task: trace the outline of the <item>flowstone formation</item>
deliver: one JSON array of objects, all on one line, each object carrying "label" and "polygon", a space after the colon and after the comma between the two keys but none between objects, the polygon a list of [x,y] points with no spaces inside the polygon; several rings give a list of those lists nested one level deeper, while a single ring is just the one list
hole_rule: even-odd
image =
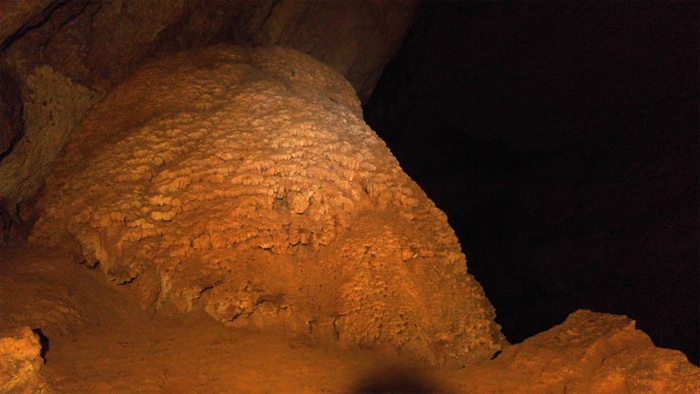
[{"label": "flowstone formation", "polygon": [[249,49],[229,46],[217,46],[152,61],[93,108],[72,133],[63,155],[55,162],[45,188],[44,210],[33,231],[32,242],[71,249],[89,266],[98,266],[113,282],[133,288],[141,305],[169,315],[200,308],[227,325],[275,330],[353,346],[396,349],[438,364],[469,364],[487,360],[506,344],[480,285],[467,273],[464,255],[445,217],[400,167],[383,142],[362,120],[360,104],[350,84],[329,68],[301,53],[279,47]]},{"label": "flowstone formation", "polygon": [[87,110],[155,54],[164,54],[221,43],[255,46],[281,45],[299,50],[325,63],[347,78],[363,100],[367,100],[387,63],[397,51],[412,21],[417,0],[399,0],[379,2],[355,1],[309,1],[287,0],[223,1],[176,0],[126,1],[103,0],[77,1],[55,0],[0,1],[0,149],[0,245],[20,237],[21,228],[33,218],[33,200],[47,176],[50,164],[64,146],[68,133],[74,129]]}]

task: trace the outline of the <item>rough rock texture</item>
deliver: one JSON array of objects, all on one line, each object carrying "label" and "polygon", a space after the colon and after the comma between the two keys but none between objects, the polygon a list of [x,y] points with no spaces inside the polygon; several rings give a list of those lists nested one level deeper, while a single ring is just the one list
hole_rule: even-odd
[{"label": "rough rock texture", "polygon": [[635,328],[635,322],[624,316],[597,313],[586,310],[579,310],[569,316],[564,323],[526,340],[520,344],[508,347],[494,360],[473,369],[469,377],[465,379],[464,392],[495,393],[592,393],[601,394],[626,393],[681,393],[688,394],[700,392],[700,369],[690,364],[684,354],[679,351],[657,348],[645,333]]},{"label": "rough rock texture", "polygon": [[13,394],[45,393],[49,392],[48,386],[44,377],[40,374],[43,363],[41,356],[41,346],[39,337],[27,326],[0,330],[0,393]]},{"label": "rough rock texture", "polygon": [[38,190],[44,177],[49,171],[51,161],[66,141],[68,134],[98,97],[85,87],[74,83],[68,78],[55,71],[52,67],[44,65],[35,69],[31,74],[26,76],[23,87],[32,93],[24,95],[23,114],[25,127],[24,137],[18,141],[14,148],[0,163],[0,200],[6,201],[7,208],[12,216],[17,216],[16,204],[28,199]]},{"label": "rough rock texture", "polygon": [[10,151],[22,135],[23,127],[22,116],[21,97],[19,87],[15,77],[11,75],[10,68],[0,62],[0,84],[3,88],[0,91],[0,160]]},{"label": "rough rock texture", "polygon": [[8,57],[20,68],[46,63],[71,78],[105,90],[117,83],[139,63],[156,51],[179,50],[223,41],[258,46],[277,44],[295,48],[322,61],[344,75],[353,84],[361,98],[367,99],[382,72],[383,67],[398,48],[413,17],[416,1],[408,0],[385,2],[352,1],[344,2],[277,0],[213,1],[166,0],[142,2],[112,1],[21,1],[2,4],[0,19],[0,52],[8,50]]},{"label": "rough rock texture", "polygon": [[360,105],[350,85],[333,71],[301,53],[279,47],[259,49],[219,46],[192,53],[183,53],[151,62],[88,113],[47,180],[45,210],[34,229],[33,242],[59,247],[74,246],[76,253],[117,283],[136,287],[141,306],[175,314],[201,307],[218,320],[231,325],[282,328],[288,332],[364,346],[397,348],[435,363],[473,363],[488,359],[506,343],[493,319],[494,313],[479,284],[466,272],[465,259],[444,215],[404,173],[382,141],[362,122]]},{"label": "rough rock texture", "polygon": [[70,254],[63,254],[41,248],[11,247],[4,247],[0,252],[0,328],[26,326],[40,328],[47,337],[67,334],[94,323],[105,324],[130,318],[129,312],[123,313],[116,311],[115,305],[125,304],[124,298],[119,298],[119,288],[105,286],[104,275],[97,271],[87,270],[82,266],[73,263]]},{"label": "rough rock texture", "polygon": [[[23,100],[9,100],[4,89],[0,99],[0,150],[0,193],[0,199],[6,202],[7,208],[1,215],[16,211],[16,207],[36,193],[48,171],[49,164],[62,148],[66,136],[92,104],[105,97],[108,91],[123,80],[155,52],[170,52],[220,42],[227,42],[249,46],[279,44],[299,49],[327,63],[349,79],[364,100],[368,98],[385,65],[398,48],[412,19],[416,1],[368,2],[342,2],[277,0],[229,1],[162,0],[157,1],[56,1],[13,1],[0,3],[0,60],[8,64],[8,72],[16,74]],[[24,108],[25,137],[15,141],[19,130],[14,119]],[[6,87],[5,72],[0,68],[0,82]]]}]

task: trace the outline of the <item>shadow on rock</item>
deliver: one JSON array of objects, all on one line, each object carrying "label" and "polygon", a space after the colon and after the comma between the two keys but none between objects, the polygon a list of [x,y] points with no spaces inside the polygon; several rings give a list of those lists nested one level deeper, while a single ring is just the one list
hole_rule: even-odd
[{"label": "shadow on rock", "polygon": [[437,386],[433,380],[424,373],[415,368],[400,366],[385,366],[374,369],[359,379],[351,389],[350,392],[354,394],[377,393],[445,393],[445,391]]}]

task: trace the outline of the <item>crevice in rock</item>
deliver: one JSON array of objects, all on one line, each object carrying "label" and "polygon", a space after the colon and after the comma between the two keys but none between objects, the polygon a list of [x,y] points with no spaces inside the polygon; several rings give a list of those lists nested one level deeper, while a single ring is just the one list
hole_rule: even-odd
[{"label": "crevice in rock", "polygon": [[43,332],[41,328],[33,328],[32,331],[33,332],[39,337],[39,341],[41,346],[40,356],[43,360],[43,361],[45,365],[47,361],[46,356],[47,353],[50,349],[50,344],[49,339]]},{"label": "crevice in rock", "polygon": [[12,236],[13,227],[16,220],[16,212],[13,212],[9,206],[8,208],[7,202],[0,198],[0,244],[8,243]]},{"label": "crevice in rock", "polygon": [[70,0],[59,0],[50,4],[42,11],[31,19],[16,31],[5,39],[0,45],[0,53],[2,53],[17,40],[29,32],[45,24],[55,12],[70,2]]},{"label": "crevice in rock", "polygon": [[4,60],[0,59],[0,86],[2,86],[0,93],[0,162],[13,151],[16,145],[25,134],[25,130],[23,118],[23,109],[21,90],[17,79],[12,69]]},{"label": "crevice in rock", "polygon": [[[63,29],[66,26],[72,21],[84,13],[87,7],[92,4],[96,5],[98,13],[101,8],[101,3],[97,3],[89,1],[85,1],[80,8],[73,12],[70,12],[62,21],[58,21],[58,25],[55,29],[54,34],[48,35],[44,41],[38,46],[44,47],[50,43]],[[51,14],[44,22],[45,23],[49,21]]]}]

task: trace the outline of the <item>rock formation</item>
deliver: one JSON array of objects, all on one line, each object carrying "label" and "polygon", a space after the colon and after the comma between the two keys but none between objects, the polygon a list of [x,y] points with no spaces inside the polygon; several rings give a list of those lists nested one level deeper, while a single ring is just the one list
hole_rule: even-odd
[{"label": "rock formation", "polygon": [[39,338],[29,327],[19,327],[12,329],[5,329],[0,332],[0,392],[10,394],[48,393],[49,387],[45,378],[40,374],[43,363],[41,356],[41,346]]},{"label": "rock formation", "polygon": [[91,266],[98,266],[111,280],[137,288],[140,305],[167,313],[181,313],[200,307],[227,325],[281,328],[291,333],[369,347],[388,347],[411,353],[437,364],[473,363],[487,360],[506,343],[493,319],[495,314],[479,285],[466,271],[465,259],[444,215],[404,173],[383,142],[363,123],[359,103],[351,86],[329,68],[298,52],[278,47],[255,49],[220,46],[164,58],[150,63],[93,108],[72,134],[64,155],[55,163],[46,187],[45,210],[33,230],[34,243],[70,248]]},{"label": "rock formation", "polygon": [[[400,43],[413,14],[415,1],[319,2],[286,0],[222,1],[171,0],[156,2],[64,0],[19,1],[0,4],[0,240],[3,244],[16,229],[15,223],[41,215],[31,238],[35,245],[54,248],[30,250],[22,243],[0,249],[0,392],[47,392],[42,374],[41,345],[30,327],[39,327],[58,343],[43,369],[52,385],[98,391],[186,392],[274,390],[285,385],[279,375],[270,387],[257,387],[254,379],[235,390],[235,378],[277,373],[279,365],[266,363],[280,352],[296,379],[317,379],[307,368],[302,378],[295,370],[336,357],[344,362],[352,352],[324,353],[324,358],[302,357],[326,352],[326,346],[297,348],[299,342],[392,350],[434,364],[467,368],[435,369],[435,379],[421,376],[427,369],[381,369],[364,384],[339,386],[334,365],[321,365],[333,387],[304,382],[297,387],[323,387],[323,391],[382,386],[386,378],[407,387],[463,392],[698,393],[700,374],[680,353],[658,348],[626,317],[578,311],[560,326],[508,347],[480,284],[467,272],[465,259],[444,215],[408,177],[380,139],[364,123],[359,103],[368,97],[383,68]],[[295,338],[264,334],[281,342],[253,356],[231,349],[251,331],[230,329],[224,325],[287,333]],[[181,322],[161,316],[190,319],[185,340],[173,334],[165,341],[160,335]],[[197,366],[182,366],[181,344],[203,351],[185,353]],[[51,171],[35,211],[30,204]],[[127,298],[156,316],[135,312]],[[69,263],[66,251],[92,269]],[[81,382],[99,359],[100,372]],[[104,360],[102,345],[118,357]],[[168,349],[165,361],[151,349]],[[195,387],[192,375],[207,375]],[[219,373],[216,384],[200,383]],[[158,322],[145,336],[143,327]]]},{"label": "rock formation", "polygon": [[624,393],[700,393],[700,370],[688,362],[687,358],[679,351],[657,348],[646,334],[635,328],[635,322],[624,316],[597,313],[586,310],[580,310],[571,314],[563,324],[527,339],[522,343],[508,347],[494,360],[473,369],[460,381],[460,392],[497,393],[508,393],[525,392],[532,394],[544,393],[592,393],[601,394]]},{"label": "rock formation", "polygon": [[[383,2],[315,2],[282,0],[236,1],[196,1],[192,0],[130,1],[43,0],[3,2],[0,6],[0,83],[3,87],[0,99],[0,206],[0,217],[9,216],[13,222],[28,221],[30,213],[22,213],[17,209],[37,192],[49,170],[49,165],[87,109],[128,76],[143,62],[158,52],[166,53],[221,42],[226,42],[249,46],[282,45],[303,51],[326,63],[345,76],[353,85],[362,99],[367,99],[382,72],[383,67],[397,50],[412,19],[415,6],[414,0]],[[10,230],[3,230],[3,238],[7,238]]]}]

